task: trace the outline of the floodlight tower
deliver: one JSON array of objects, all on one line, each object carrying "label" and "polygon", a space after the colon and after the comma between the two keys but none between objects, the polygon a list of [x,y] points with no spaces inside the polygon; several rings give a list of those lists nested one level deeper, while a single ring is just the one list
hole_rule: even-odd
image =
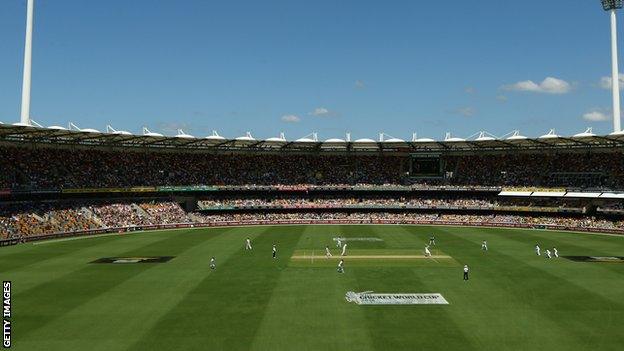
[{"label": "floodlight tower", "polygon": [[21,114],[20,123],[27,125],[31,125],[30,114],[31,86],[32,56],[32,44],[33,22],[34,0],[28,0],[27,5],[27,11],[26,34],[25,42],[24,63],[22,95]]},{"label": "floodlight tower", "polygon": [[616,10],[621,9],[623,5],[622,0],[601,0],[602,5],[604,10],[610,12],[611,22],[611,38],[612,60],[612,86],[613,108],[613,122],[614,132],[620,132],[620,106],[619,83],[618,55],[617,44],[617,33]]}]

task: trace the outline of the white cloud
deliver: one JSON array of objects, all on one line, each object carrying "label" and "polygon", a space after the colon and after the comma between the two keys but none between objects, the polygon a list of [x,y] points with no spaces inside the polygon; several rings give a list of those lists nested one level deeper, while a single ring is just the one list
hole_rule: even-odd
[{"label": "white cloud", "polygon": [[287,123],[297,123],[301,121],[301,119],[299,116],[295,115],[285,115],[281,117],[281,121]]},{"label": "white cloud", "polygon": [[315,108],[314,111],[310,112],[309,115],[322,117],[323,116],[327,116],[331,113],[330,112],[327,108],[321,107],[317,107],[319,108]]},{"label": "white cloud", "polygon": [[508,100],[507,96],[503,95],[500,95],[496,96],[496,99],[502,102],[506,102]]},{"label": "white cloud", "polygon": [[587,121],[596,122],[607,121],[611,119],[611,116],[606,114],[603,112],[597,109],[596,109],[583,114],[582,118]]},{"label": "white cloud", "polygon": [[359,80],[356,80],[354,83],[355,88],[359,89],[363,89],[367,86],[366,85],[363,81]]},{"label": "white cloud", "polygon": [[163,131],[168,133],[172,132],[176,132],[181,129],[185,132],[187,133],[192,131],[195,129],[194,126],[188,123],[184,122],[163,122],[158,124],[158,127]]},{"label": "white cloud", "polygon": [[465,117],[470,117],[475,115],[476,114],[476,110],[472,107],[464,107],[457,110],[455,111],[459,114]]},{"label": "white cloud", "polygon": [[[612,78],[610,77],[601,77],[599,84],[600,87],[604,89],[611,89],[612,87]],[[624,89],[624,74],[620,73],[619,76],[619,84],[620,90]]]},{"label": "white cloud", "polygon": [[570,92],[572,87],[570,83],[560,79],[552,77],[546,77],[542,82],[538,84],[531,80],[522,81],[512,84],[503,86],[503,89],[513,91],[524,91],[537,93],[556,94],[564,94]]}]

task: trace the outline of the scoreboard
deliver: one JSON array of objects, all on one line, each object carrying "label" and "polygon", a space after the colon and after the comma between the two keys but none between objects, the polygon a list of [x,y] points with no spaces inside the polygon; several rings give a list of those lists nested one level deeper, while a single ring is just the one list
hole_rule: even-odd
[{"label": "scoreboard", "polygon": [[409,172],[411,176],[416,177],[441,177],[443,174],[443,166],[442,161],[439,154],[412,154],[410,158]]}]

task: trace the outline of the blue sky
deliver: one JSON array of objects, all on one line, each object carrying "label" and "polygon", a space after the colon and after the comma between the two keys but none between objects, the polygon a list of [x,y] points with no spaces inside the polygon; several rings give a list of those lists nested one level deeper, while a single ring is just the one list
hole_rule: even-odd
[{"label": "blue sky", "polygon": [[[527,136],[538,136],[553,128],[565,135],[576,133],[591,125],[598,133],[610,133],[612,122],[599,120],[610,116],[610,92],[602,78],[610,75],[609,19],[597,0],[449,1],[282,0],[278,1],[140,0],[36,0],[33,62],[32,118],[43,125],[66,125],[70,120],[82,128],[105,129],[106,124],[137,133],[142,126],[172,135],[178,127],[190,134],[204,136],[214,129],[231,138],[250,131],[259,139],[278,135],[282,130],[290,140],[316,131],[323,140],[350,132],[354,138],[375,137],[380,132],[405,139],[416,131],[419,137],[442,138],[446,130],[464,138],[482,129],[499,136],[517,128]],[[1,0],[0,5],[0,122],[16,122],[19,118],[26,0]]]}]

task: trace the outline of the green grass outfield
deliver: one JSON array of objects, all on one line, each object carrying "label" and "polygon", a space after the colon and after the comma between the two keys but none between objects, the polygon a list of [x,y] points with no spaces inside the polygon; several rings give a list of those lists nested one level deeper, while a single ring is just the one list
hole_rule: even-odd
[{"label": "green grass outfield", "polygon": [[[595,256],[624,256],[624,237],[526,230],[409,226],[280,226],[175,230],[29,244],[0,248],[0,279],[12,281],[13,350],[447,350],[623,350],[624,339],[624,263],[594,263],[537,257],[532,249],[537,241],[544,248],[556,246],[562,255]],[[448,257],[439,259],[346,259],[346,274],[336,273],[336,259],[291,259],[292,254],[323,255],[326,244],[337,254],[332,237],[375,237],[384,241],[348,241],[348,255],[420,255],[432,232],[437,238],[433,254]],[[441,293],[450,305],[363,306],[345,301],[345,292],[374,291],[380,293]],[[119,264],[89,263],[101,257],[176,256],[166,263]],[[471,265],[471,281],[462,281],[462,264]],[[250,252],[242,250],[246,236],[252,237],[254,249]],[[278,260],[271,259],[271,244],[278,244]],[[217,270],[209,270],[209,257],[217,258]],[[487,239],[491,251],[481,252],[480,242]]]}]

